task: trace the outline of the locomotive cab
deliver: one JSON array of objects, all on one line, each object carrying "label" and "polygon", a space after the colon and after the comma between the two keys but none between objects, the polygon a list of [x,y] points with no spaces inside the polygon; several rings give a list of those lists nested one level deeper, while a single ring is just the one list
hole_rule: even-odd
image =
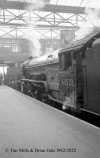
[{"label": "locomotive cab", "polygon": [[100,114],[100,67],[100,34],[96,34],[98,35],[87,37],[87,38],[80,41],[75,45],[74,44],[70,46],[65,49],[61,50],[61,52],[59,54],[60,69],[59,73],[60,91],[60,99],[62,100],[63,104],[63,109],[66,109],[70,107],[71,109],[75,109],[76,113],[77,112],[81,111],[79,110],[88,111],[92,113]]},{"label": "locomotive cab", "polygon": [[77,87],[76,74],[77,76],[76,70],[77,66],[77,62],[75,61],[74,52],[70,51],[64,51],[64,50],[59,54],[60,68],[59,74],[60,90],[60,99],[62,100],[63,104],[62,108],[65,110],[66,109],[70,108],[76,110],[77,108]]}]

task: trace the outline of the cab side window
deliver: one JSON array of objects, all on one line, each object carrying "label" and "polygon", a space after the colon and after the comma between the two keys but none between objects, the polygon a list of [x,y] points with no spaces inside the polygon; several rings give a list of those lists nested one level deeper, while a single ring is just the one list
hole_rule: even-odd
[{"label": "cab side window", "polygon": [[65,69],[69,69],[67,68],[71,67],[71,62],[72,64],[71,59],[71,53],[69,52],[65,54]]},{"label": "cab side window", "polygon": [[70,67],[72,66],[71,52],[64,52],[66,53],[62,53],[60,56],[60,69],[65,70],[66,70]]},{"label": "cab side window", "polygon": [[64,70],[65,65],[64,64],[64,54],[61,54],[60,59],[60,69]]}]

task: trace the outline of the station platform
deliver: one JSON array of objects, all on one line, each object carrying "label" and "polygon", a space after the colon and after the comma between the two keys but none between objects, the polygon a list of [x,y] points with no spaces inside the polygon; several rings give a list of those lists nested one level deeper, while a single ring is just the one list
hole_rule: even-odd
[{"label": "station platform", "polygon": [[100,128],[96,127],[74,117],[57,110],[41,102],[34,99],[6,86],[1,85],[0,88],[0,158],[100,158]]}]

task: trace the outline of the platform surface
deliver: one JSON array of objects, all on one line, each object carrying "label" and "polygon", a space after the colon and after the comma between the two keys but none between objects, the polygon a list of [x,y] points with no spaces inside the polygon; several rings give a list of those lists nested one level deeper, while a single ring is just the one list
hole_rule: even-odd
[{"label": "platform surface", "polygon": [[[100,158],[100,129],[87,123],[57,110],[49,106],[34,99],[12,89],[6,86],[0,86],[0,158]],[[67,152],[72,150],[68,150],[72,148],[74,152]]]}]

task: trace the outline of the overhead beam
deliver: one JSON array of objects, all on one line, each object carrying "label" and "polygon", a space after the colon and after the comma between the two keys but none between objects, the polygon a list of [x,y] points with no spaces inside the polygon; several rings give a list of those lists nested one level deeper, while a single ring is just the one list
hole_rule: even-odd
[{"label": "overhead beam", "polygon": [[[85,8],[86,7],[81,7],[71,6],[57,5],[47,4],[42,8],[36,9],[34,8],[33,10],[46,12],[50,12],[57,13],[55,12],[61,13],[65,13],[80,14],[84,14]],[[0,2],[0,8],[3,9],[13,9],[22,10],[26,10],[29,8],[27,7],[32,5],[33,4],[26,2],[14,1],[10,1],[2,0]]]},{"label": "overhead beam", "polygon": [[40,8],[40,11],[43,11],[57,13],[65,13],[78,14],[84,14],[85,8],[83,7],[70,6],[58,5],[53,5],[47,4],[47,6],[46,4],[44,8]]},{"label": "overhead beam", "polygon": [[[51,29],[49,28],[63,29],[77,29],[80,27],[76,26],[69,26],[57,25],[59,26],[55,25],[48,25],[42,24],[44,25],[39,24],[41,25],[36,25],[36,28],[34,29],[43,28],[47,28]],[[30,26],[26,24],[10,23],[12,24],[8,23],[0,23],[0,26],[12,26],[21,27],[25,27],[25,28]]]}]

